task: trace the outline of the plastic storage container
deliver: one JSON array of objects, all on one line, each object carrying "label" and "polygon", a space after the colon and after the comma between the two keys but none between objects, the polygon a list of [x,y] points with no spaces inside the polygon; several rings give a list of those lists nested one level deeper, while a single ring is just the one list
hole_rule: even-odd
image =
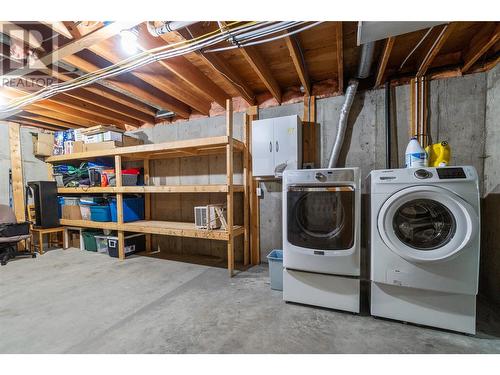
[{"label": "plastic storage container", "polygon": [[82,231],[82,234],[84,245],[85,250],[90,251],[96,252],[97,250],[97,245],[95,236],[102,235],[102,231]]},{"label": "plastic storage container", "polygon": [[271,289],[283,291],[283,250],[272,250],[267,257],[269,265],[269,269]]},{"label": "plastic storage container", "polygon": [[[140,197],[123,197],[123,221],[128,222],[140,220],[144,220],[144,199],[141,195]],[[117,215],[116,198],[110,198],[111,221],[117,222]]]},{"label": "plastic storage container", "polygon": [[[128,256],[137,252],[144,251],[145,249],[145,234],[133,234],[131,235],[126,235],[124,240],[125,252],[125,256]],[[109,256],[117,258],[119,254],[118,251],[118,237],[108,237],[108,254]]]},{"label": "plastic storage container", "polygon": [[118,238],[114,236],[100,235],[96,235],[95,238],[97,250],[97,252],[107,254],[108,252],[108,239],[113,239]]},{"label": "plastic storage container", "polygon": [[107,204],[103,204],[105,205],[92,205],[90,206],[91,216],[91,220],[94,221],[103,222],[107,222],[111,221],[112,217],[111,216],[110,206]]},{"label": "plastic storage container", "polygon": [[61,197],[62,199],[62,205],[71,206],[78,206],[80,201],[80,198],[76,197]]},{"label": "plastic storage container", "polygon": [[90,205],[81,204],[80,207],[80,209],[82,220],[91,220],[91,214]]}]

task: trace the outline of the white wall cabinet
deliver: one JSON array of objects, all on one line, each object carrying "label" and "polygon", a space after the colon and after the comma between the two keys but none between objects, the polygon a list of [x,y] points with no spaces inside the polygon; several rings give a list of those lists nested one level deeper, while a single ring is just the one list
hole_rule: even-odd
[{"label": "white wall cabinet", "polygon": [[272,176],[280,176],[284,169],[298,169],[301,165],[301,121],[297,115],[289,116],[252,121],[252,160],[253,176],[257,177]]}]

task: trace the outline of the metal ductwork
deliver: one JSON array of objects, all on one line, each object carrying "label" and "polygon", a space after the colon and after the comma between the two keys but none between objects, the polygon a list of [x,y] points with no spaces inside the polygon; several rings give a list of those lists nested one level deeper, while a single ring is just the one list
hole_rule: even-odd
[{"label": "metal ductwork", "polygon": [[162,25],[158,27],[154,26],[153,22],[147,22],[147,27],[150,34],[156,37],[158,37],[169,32],[178,30],[192,25],[198,21],[164,21]]},{"label": "metal ductwork", "polygon": [[348,119],[350,111],[359,83],[358,79],[363,79],[369,77],[373,58],[374,50],[375,46],[375,42],[369,42],[371,43],[363,44],[360,59],[357,75],[356,79],[351,79],[346,90],[345,101],[341,108],[335,141],[333,145],[328,164],[328,168],[333,168],[337,166],[344,139],[345,133],[348,123]]}]

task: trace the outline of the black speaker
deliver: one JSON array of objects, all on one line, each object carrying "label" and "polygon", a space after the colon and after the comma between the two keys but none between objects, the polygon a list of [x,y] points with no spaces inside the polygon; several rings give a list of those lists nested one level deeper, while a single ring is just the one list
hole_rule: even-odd
[{"label": "black speaker", "polygon": [[59,226],[57,189],[56,181],[32,181],[28,183],[28,187],[32,190],[35,209],[35,221],[34,226],[40,228],[50,228]]}]

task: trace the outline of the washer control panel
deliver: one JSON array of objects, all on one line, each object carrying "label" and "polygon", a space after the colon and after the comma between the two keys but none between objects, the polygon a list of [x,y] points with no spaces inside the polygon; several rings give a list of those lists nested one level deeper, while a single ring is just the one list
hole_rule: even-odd
[{"label": "washer control panel", "polygon": [[436,168],[436,169],[439,179],[463,179],[467,178],[466,174],[463,168],[458,167],[456,168],[451,168],[447,167],[449,168]]}]

